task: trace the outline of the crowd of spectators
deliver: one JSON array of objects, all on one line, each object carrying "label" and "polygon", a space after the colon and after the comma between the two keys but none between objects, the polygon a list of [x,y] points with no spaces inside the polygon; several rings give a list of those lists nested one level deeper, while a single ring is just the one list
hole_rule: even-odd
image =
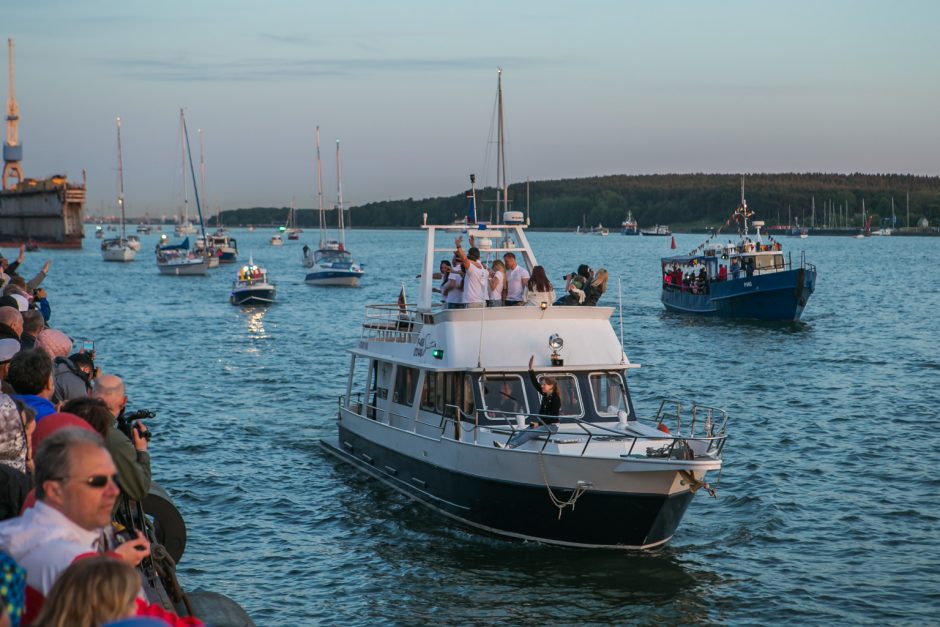
[{"label": "crowd of spectators", "polygon": [[98,371],[95,350],[83,345],[76,347],[67,333],[50,325],[51,305],[41,284],[50,270],[49,261],[28,281],[19,275],[25,260],[24,248],[12,264],[0,255],[0,522],[0,626],[84,627],[139,624],[143,619],[154,625],[201,625],[197,618],[181,617],[158,603],[151,603],[142,570],[153,563],[144,519],[132,517],[132,506],[145,499],[150,488],[151,471],[147,427],[138,421],[127,433],[115,427],[127,404],[124,383],[119,377]]}]

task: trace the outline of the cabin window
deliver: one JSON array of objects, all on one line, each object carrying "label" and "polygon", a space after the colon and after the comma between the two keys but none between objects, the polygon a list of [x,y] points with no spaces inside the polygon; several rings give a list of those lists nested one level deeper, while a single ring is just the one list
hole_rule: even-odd
[{"label": "cabin window", "polygon": [[596,411],[599,416],[617,416],[618,412],[622,410],[629,413],[622,379],[619,373],[603,373],[591,374],[589,379]]},{"label": "cabin window", "polygon": [[486,417],[491,419],[502,420],[520,413],[524,414],[528,413],[523,381],[521,377],[516,375],[494,376],[488,376],[480,378],[481,395],[487,410]]},{"label": "cabin window", "polygon": [[428,411],[439,413],[443,412],[443,398],[442,381],[443,373],[427,372],[425,378],[421,400],[421,409]]},{"label": "cabin window", "polygon": [[471,416],[475,409],[475,405],[472,390],[472,379],[469,375],[462,372],[447,372],[438,374],[439,378],[437,382],[437,395],[439,399],[440,407],[439,411],[443,415],[453,417],[456,413],[455,409],[459,409]]},{"label": "cabin window", "polygon": [[[561,403],[560,416],[565,417],[581,417],[583,413],[577,378],[573,375],[568,374],[564,375],[551,375],[555,380]],[[540,382],[546,375],[540,375],[538,378]]]},{"label": "cabin window", "polygon": [[759,270],[768,270],[773,268],[780,269],[784,268],[784,262],[783,255],[777,254],[773,255],[760,255],[755,258],[756,264],[756,268]]},{"label": "cabin window", "polygon": [[[353,356],[351,367],[352,371],[348,402],[350,406],[360,406],[359,412],[361,410],[361,404],[367,397],[371,364],[370,359]],[[372,385],[374,386],[375,382],[373,377]]]},{"label": "cabin window", "polygon": [[398,366],[397,373],[393,396],[393,402],[410,407],[413,406],[418,376],[418,370],[410,367]]}]

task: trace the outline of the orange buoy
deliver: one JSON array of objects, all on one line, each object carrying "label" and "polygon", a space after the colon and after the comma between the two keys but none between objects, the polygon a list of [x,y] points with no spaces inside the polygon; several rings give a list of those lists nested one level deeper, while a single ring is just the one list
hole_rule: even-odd
[{"label": "orange buoy", "polygon": [[667,434],[671,433],[670,432],[668,428],[665,424],[661,423],[657,426],[657,429]]},{"label": "orange buoy", "polygon": [[676,249],[676,243],[674,235],[672,238],[671,245],[671,249]]}]

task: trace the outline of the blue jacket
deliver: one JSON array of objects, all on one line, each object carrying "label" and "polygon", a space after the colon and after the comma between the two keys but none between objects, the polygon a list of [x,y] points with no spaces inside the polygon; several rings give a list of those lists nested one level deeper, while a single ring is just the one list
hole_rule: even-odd
[{"label": "blue jacket", "polygon": [[12,395],[13,399],[22,401],[26,405],[32,408],[36,414],[35,419],[37,423],[44,417],[48,415],[56,412],[56,408],[49,400],[39,396],[33,395]]}]

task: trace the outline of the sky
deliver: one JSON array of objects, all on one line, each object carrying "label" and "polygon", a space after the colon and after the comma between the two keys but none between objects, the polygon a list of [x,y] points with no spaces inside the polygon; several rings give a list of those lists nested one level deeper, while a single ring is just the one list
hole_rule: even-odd
[{"label": "sky", "polygon": [[[24,175],[36,178],[64,172],[74,181],[87,172],[87,214],[113,214],[117,196],[116,116],[122,119],[125,202],[129,215],[173,215],[181,203],[179,109],[184,107],[198,176],[201,132],[206,178],[199,195],[207,212],[253,206],[316,206],[315,127],[320,126],[325,202],[336,200],[336,140],[341,143],[344,204],[461,194],[472,172],[482,184],[495,184],[494,110],[498,68],[502,68],[509,182],[624,174],[674,173],[837,172],[940,174],[940,36],[940,3],[932,1],[712,1],[400,0],[292,1],[0,0],[0,35],[14,40]],[[6,70],[0,90],[4,107],[8,94]]]}]

